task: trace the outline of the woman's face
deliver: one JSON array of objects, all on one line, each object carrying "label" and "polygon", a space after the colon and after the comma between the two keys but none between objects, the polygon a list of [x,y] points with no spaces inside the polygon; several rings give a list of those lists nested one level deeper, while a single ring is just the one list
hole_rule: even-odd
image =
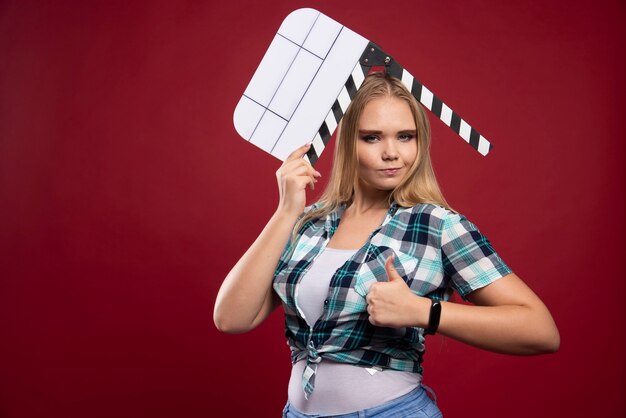
[{"label": "woman's face", "polygon": [[384,97],[370,101],[365,107],[360,117],[357,141],[358,173],[359,188],[364,192],[373,191],[389,191],[395,188],[408,173],[417,156],[417,135],[415,122],[409,106],[404,100],[394,97]]}]

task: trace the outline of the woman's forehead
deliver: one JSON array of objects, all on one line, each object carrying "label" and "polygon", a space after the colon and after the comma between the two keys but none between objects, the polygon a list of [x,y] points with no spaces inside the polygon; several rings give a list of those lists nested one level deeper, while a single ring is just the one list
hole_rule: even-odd
[{"label": "woman's forehead", "polygon": [[404,100],[393,96],[388,96],[374,99],[368,102],[365,106],[359,118],[359,130],[369,130],[373,131],[382,130],[416,130],[415,118],[408,103]]}]

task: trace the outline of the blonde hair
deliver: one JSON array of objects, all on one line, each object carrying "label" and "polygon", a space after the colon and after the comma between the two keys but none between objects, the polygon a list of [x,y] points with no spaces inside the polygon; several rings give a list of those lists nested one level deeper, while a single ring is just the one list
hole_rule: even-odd
[{"label": "blonde hair", "polygon": [[429,151],[430,143],[430,127],[425,111],[400,80],[384,73],[373,73],[367,77],[353,99],[340,123],[335,145],[334,158],[330,179],[315,208],[306,213],[296,225],[295,234],[308,220],[322,218],[344,204],[349,205],[353,200],[358,173],[357,144],[360,117],[367,104],[376,98],[395,97],[404,100],[409,106],[416,125],[418,150],[416,158],[406,177],[389,194],[389,203],[395,202],[401,207],[409,207],[422,203],[430,203],[449,208],[436,180],[432,165]]}]

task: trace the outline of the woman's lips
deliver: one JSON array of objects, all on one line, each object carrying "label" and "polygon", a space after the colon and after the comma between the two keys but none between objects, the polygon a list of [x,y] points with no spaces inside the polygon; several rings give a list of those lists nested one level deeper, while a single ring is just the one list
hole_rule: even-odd
[{"label": "woman's lips", "polygon": [[379,170],[381,173],[387,176],[394,176],[398,173],[399,173],[401,169],[399,168],[390,168],[386,169],[383,169]]}]

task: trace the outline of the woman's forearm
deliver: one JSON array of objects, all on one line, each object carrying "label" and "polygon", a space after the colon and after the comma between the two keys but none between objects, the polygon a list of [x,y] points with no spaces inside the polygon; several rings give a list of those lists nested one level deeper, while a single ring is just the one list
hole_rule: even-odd
[{"label": "woman's forearm", "polygon": [[224,332],[231,333],[239,333],[248,331],[262,321],[275,307],[273,292],[271,287],[274,273],[281,254],[290,236],[297,217],[277,210],[258,237],[227,275],[218,293],[214,310],[214,321],[217,328]]},{"label": "woman's forearm", "polygon": [[[473,305],[449,302],[442,302],[440,322],[438,332],[451,338],[476,347],[500,353],[518,355],[529,355],[556,352],[559,348],[560,338],[556,325],[548,309],[536,294],[515,274],[510,274],[470,294],[468,298]],[[417,326],[427,326],[430,312],[430,301],[416,301],[421,304],[422,314],[417,316],[423,323]]]},{"label": "woman's forearm", "polygon": [[537,304],[519,305],[478,306],[447,302],[442,302],[440,325],[438,330],[441,334],[470,345],[499,353],[519,355],[530,355],[554,352],[558,350],[560,342],[559,334],[555,324],[550,314],[541,301]]}]

